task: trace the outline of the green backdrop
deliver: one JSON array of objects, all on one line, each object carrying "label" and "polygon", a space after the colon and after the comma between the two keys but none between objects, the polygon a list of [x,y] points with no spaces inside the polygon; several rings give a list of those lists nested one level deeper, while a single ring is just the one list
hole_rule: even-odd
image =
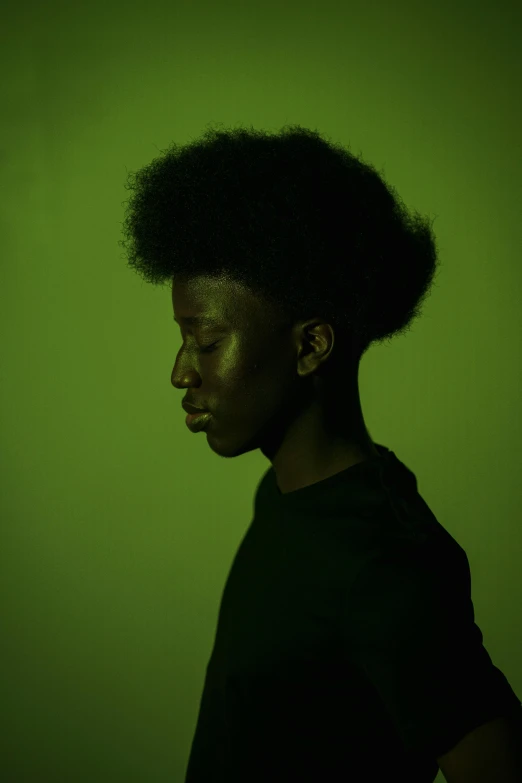
[{"label": "green backdrop", "polygon": [[372,439],[391,448],[417,475],[421,493],[440,521],[467,551],[472,571],[475,612],[490,654],[518,694],[522,693],[520,411],[521,352],[521,98],[520,9],[513,4],[383,2],[260,3],[11,3],[4,4],[1,54],[0,237],[1,420],[0,479],[0,642],[1,780],[11,783],[183,783],[222,590],[234,553],[251,518],[254,490],[268,464],[259,452],[224,461],[209,450],[204,433],[193,435],[185,427],[180,394],[169,382],[181,335],[173,321],[169,289],[150,287],[125,266],[120,246],[125,174],[146,164],[171,142],[200,136],[207,123],[248,124],[274,131],[291,122],[318,129],[382,169],[409,206],[434,216],[443,267],[414,331],[390,345],[371,348],[360,367],[361,402]]}]

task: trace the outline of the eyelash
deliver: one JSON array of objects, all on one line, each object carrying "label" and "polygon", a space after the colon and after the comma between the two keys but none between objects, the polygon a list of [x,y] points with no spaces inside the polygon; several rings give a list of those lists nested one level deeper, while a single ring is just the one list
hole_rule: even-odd
[{"label": "eyelash", "polygon": [[208,346],[201,348],[200,347],[199,353],[209,353],[215,350],[214,345],[215,347],[218,341],[216,341]]}]

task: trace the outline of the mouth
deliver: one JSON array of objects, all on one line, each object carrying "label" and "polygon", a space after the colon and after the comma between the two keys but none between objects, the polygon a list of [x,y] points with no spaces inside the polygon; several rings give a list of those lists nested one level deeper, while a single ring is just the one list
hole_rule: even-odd
[{"label": "mouth", "polygon": [[183,402],[182,404],[182,408],[184,409],[186,413],[191,414],[198,414],[202,412],[206,412],[206,409],[203,409],[195,406],[189,403]]},{"label": "mouth", "polygon": [[201,430],[207,425],[211,418],[212,414],[208,411],[201,410],[196,413],[191,413],[187,414],[185,421],[186,425],[192,432],[196,432]]}]

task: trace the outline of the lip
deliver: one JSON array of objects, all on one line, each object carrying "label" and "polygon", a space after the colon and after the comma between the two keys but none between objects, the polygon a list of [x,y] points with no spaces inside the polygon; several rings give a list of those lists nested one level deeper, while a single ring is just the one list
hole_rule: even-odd
[{"label": "lip", "polygon": [[193,432],[198,432],[206,427],[212,416],[209,411],[199,411],[198,413],[192,414],[189,413],[186,418],[185,422],[188,428]]},{"label": "lip", "polygon": [[193,415],[191,414],[198,414],[203,412],[207,412],[206,409],[199,408],[188,403],[184,402],[182,404],[183,411],[184,409],[186,413]]}]

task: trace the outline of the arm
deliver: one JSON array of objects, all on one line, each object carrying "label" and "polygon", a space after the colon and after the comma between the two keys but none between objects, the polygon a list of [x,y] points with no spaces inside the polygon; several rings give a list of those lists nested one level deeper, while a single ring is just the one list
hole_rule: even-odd
[{"label": "arm", "polygon": [[455,747],[436,759],[447,783],[522,783],[522,721],[520,715],[507,717],[499,717],[478,727],[464,736]]}]

